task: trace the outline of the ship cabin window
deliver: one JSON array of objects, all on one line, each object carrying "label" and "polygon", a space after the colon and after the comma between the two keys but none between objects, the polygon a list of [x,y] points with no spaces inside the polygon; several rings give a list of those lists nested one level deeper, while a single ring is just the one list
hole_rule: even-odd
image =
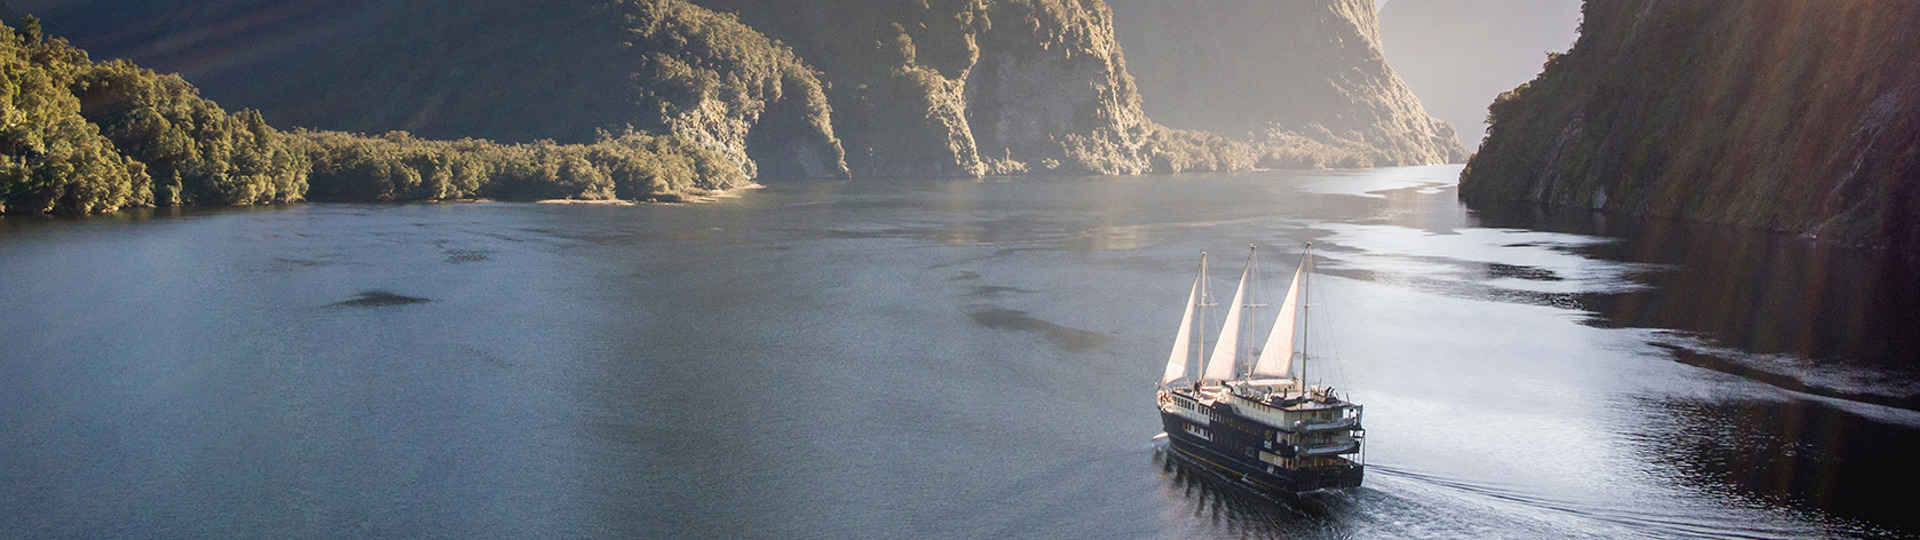
[{"label": "ship cabin window", "polygon": [[1292,458],[1285,458],[1269,453],[1261,452],[1258,457],[1262,462],[1288,469],[1298,469],[1301,463],[1300,460]]},{"label": "ship cabin window", "polygon": [[1213,440],[1212,436],[1205,429],[1192,424],[1187,424],[1183,427],[1188,433],[1193,435],[1210,441]]}]

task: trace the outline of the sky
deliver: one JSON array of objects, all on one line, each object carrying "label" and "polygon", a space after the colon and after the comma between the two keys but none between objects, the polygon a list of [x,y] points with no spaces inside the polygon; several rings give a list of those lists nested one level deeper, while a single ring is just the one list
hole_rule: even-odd
[{"label": "sky", "polygon": [[1549,52],[1565,52],[1575,41],[1580,15],[1581,0],[1383,0],[1379,3],[1382,40],[1388,62],[1421,100],[1429,114],[1453,124],[1467,148],[1475,150],[1484,134],[1486,109],[1496,96],[1537,76]]}]

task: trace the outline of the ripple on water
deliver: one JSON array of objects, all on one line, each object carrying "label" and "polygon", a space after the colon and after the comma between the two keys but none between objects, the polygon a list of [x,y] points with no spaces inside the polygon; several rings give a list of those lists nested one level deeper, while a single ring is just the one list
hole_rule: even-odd
[{"label": "ripple on water", "polygon": [[430,299],[407,296],[385,291],[374,290],[360,293],[353,299],[329,304],[328,307],[362,308],[374,308],[406,305],[419,303],[432,302]]},{"label": "ripple on water", "polygon": [[1112,337],[1097,333],[1063,326],[1035,318],[1023,311],[1006,309],[987,309],[969,314],[977,323],[988,328],[1041,334],[1048,341],[1069,352],[1080,352],[1097,348],[1111,341]]}]

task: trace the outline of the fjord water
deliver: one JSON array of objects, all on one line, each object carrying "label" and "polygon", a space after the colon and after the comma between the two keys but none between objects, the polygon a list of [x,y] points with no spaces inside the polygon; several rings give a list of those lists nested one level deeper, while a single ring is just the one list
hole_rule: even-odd
[{"label": "fjord water", "polygon": [[[708,205],[616,207],[511,204],[325,205],[0,221],[0,536],[171,537],[1147,537],[1408,538],[1903,536],[1920,533],[1896,491],[1920,476],[1908,459],[1920,446],[1909,275],[1869,255],[1761,233],[1519,209],[1468,212],[1454,198],[1455,167],[1151,177],[783,184]],[[1164,453],[1152,395],[1200,252],[1209,252],[1217,285],[1239,272],[1247,245],[1261,245],[1263,283],[1277,292],[1310,240],[1318,253],[1308,374],[1366,405],[1369,476],[1360,490],[1273,500],[1256,497]]]}]

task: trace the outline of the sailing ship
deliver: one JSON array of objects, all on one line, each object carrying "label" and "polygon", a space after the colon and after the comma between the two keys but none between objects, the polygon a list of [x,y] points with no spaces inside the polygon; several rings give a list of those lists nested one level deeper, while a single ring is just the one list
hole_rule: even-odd
[{"label": "sailing ship", "polygon": [[1204,252],[1158,391],[1158,404],[1170,449],[1251,487],[1268,493],[1295,493],[1360,486],[1364,472],[1362,406],[1347,401],[1330,387],[1308,385],[1304,374],[1309,356],[1304,352],[1312,246],[1308,244],[1262,347],[1255,349],[1246,330],[1254,327],[1250,313],[1267,305],[1252,303],[1248,296],[1249,278],[1257,278],[1257,248],[1252,249],[1212,350],[1202,365],[1199,354],[1206,352],[1204,337],[1196,344],[1193,338],[1197,327],[1204,335],[1206,308],[1213,306],[1207,292],[1207,266]]}]

